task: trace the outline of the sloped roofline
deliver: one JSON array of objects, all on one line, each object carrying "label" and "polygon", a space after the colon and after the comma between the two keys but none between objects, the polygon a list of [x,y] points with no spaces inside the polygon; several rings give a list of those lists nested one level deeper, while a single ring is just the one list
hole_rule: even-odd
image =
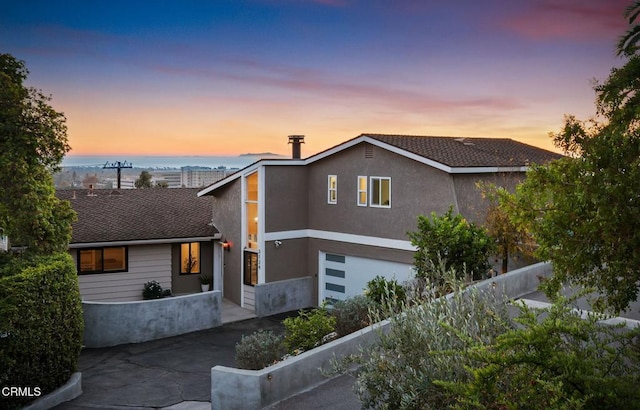
[{"label": "sloped roofline", "polygon": [[363,134],[311,156],[303,160],[260,160],[248,166],[225,178],[220,180],[198,192],[198,196],[204,196],[233,181],[242,176],[253,172],[262,166],[304,166],[323,159],[359,144],[365,142],[397,154],[451,174],[466,174],[485,173],[508,172],[525,172],[530,168],[527,166],[513,166],[499,167],[495,166],[479,167],[452,167],[418,154],[413,153],[406,150],[371,137],[367,134]]}]

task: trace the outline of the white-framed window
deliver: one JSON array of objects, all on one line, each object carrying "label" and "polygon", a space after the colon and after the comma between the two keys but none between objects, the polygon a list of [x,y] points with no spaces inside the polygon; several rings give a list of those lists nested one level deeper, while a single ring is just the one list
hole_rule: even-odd
[{"label": "white-framed window", "polygon": [[337,204],[337,175],[328,175],[328,204]]},{"label": "white-framed window", "polygon": [[391,208],[391,177],[370,177],[370,198],[369,205],[372,207]]},{"label": "white-framed window", "polygon": [[365,176],[358,176],[357,187],[357,205],[360,206],[367,206],[367,177]]}]

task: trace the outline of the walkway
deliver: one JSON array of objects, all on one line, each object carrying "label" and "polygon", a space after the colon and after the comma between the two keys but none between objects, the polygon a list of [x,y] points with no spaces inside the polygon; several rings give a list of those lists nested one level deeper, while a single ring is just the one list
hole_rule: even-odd
[{"label": "walkway", "polygon": [[278,315],[266,318],[257,318],[250,312],[235,306],[224,304],[223,326],[211,329],[139,344],[130,344],[107,348],[85,349],[81,352],[78,368],[82,375],[83,394],[75,400],[59,405],[56,409],[84,409],[88,408],[133,409],[171,408],[178,409],[210,409],[211,368],[216,365],[235,366],[235,345],[243,335],[248,335],[260,329],[272,330],[281,334],[284,330],[281,321],[286,315]]}]

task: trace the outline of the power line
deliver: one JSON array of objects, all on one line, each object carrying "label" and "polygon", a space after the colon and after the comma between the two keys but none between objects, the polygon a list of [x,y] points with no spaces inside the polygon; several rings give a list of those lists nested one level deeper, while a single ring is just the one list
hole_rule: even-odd
[{"label": "power line", "polygon": [[133,167],[132,163],[127,163],[127,161],[122,162],[118,161],[116,162],[111,162],[113,163],[106,162],[103,167],[103,169],[117,169],[117,188],[120,189],[121,187],[121,169],[124,168],[131,168]]}]

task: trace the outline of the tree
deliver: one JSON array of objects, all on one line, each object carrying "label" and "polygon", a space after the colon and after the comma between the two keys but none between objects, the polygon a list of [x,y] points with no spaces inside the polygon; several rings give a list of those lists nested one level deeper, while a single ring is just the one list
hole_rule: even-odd
[{"label": "tree", "polygon": [[152,176],[151,175],[147,170],[143,170],[140,175],[140,177],[136,180],[134,184],[136,188],[151,188],[153,185],[151,180]]},{"label": "tree", "polygon": [[632,25],[624,35],[620,37],[617,47],[617,55],[623,55],[630,56],[636,53],[637,49],[638,49],[637,44],[640,40],[640,25],[636,24],[635,23],[640,13],[640,1],[635,1],[629,6],[628,6],[625,12],[625,18],[627,18],[630,25]]},{"label": "tree", "polygon": [[26,253],[43,254],[66,250],[71,236],[71,223],[76,216],[67,201],[60,201],[55,196],[52,173],[58,170],[60,162],[70,148],[67,141],[65,118],[63,114],[55,111],[49,104],[51,97],[47,97],[40,91],[24,85],[28,72],[23,61],[17,60],[9,54],[0,54],[0,226],[14,245],[26,246]]},{"label": "tree", "polygon": [[535,166],[527,175],[527,179],[517,189],[510,212],[514,221],[527,227],[533,235],[538,245],[537,256],[554,263],[554,276],[547,284],[550,292],[564,283],[593,287],[601,294],[595,302],[595,307],[601,310],[621,311],[637,298],[640,281],[640,112],[640,56],[634,53],[622,67],[613,69],[604,83],[594,85],[598,118],[588,121],[580,121],[572,116],[566,117],[563,129],[558,134],[552,134],[555,144],[570,156],[543,166]]},{"label": "tree", "polygon": [[497,254],[502,260],[501,273],[503,274],[508,271],[508,262],[510,257],[520,254],[525,255],[531,255],[534,248],[534,243],[529,233],[523,225],[518,226],[512,222],[506,209],[511,196],[507,190],[494,184],[480,182],[476,184],[481,191],[482,198],[489,200],[489,205],[485,219],[485,226],[488,234],[495,243]]},{"label": "tree", "polygon": [[446,270],[454,269],[460,278],[470,274],[475,279],[485,278],[490,268],[489,258],[493,253],[493,244],[483,228],[469,222],[459,214],[453,215],[453,210],[451,206],[445,215],[439,216],[433,211],[430,219],[421,214],[418,218],[418,230],[414,232],[407,232],[412,244],[418,248],[414,255],[415,264],[418,278],[428,276],[433,267],[439,265],[440,261],[444,262]]}]

